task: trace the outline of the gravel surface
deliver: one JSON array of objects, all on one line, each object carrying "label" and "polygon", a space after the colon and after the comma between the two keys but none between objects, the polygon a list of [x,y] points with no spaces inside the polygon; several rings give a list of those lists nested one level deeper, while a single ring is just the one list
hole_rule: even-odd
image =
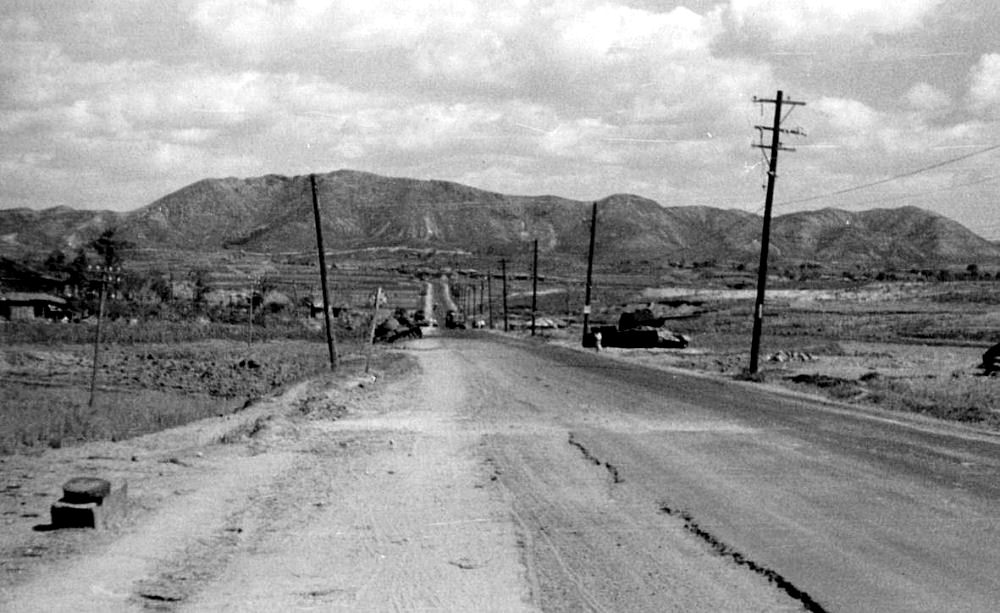
[{"label": "gravel surface", "polygon": [[[1000,466],[997,436],[789,396],[764,387],[636,367],[592,354],[487,334],[467,333],[410,341],[402,348],[415,368],[374,371],[375,377],[323,375],[226,418],[211,419],[122,443],[101,443],[2,459],[7,491],[0,559],[0,609],[16,611],[192,610],[503,611],[988,611],[1000,600],[996,473]],[[108,531],[39,531],[61,481],[79,474],[129,478],[133,514]]]}]

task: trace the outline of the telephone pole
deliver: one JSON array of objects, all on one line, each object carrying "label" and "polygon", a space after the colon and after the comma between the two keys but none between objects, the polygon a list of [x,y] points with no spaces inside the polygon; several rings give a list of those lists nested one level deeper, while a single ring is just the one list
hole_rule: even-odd
[{"label": "telephone pole", "polygon": [[477,309],[478,319],[477,321],[482,319],[484,312],[484,301],[486,285],[486,280],[480,276],[479,295],[479,300]]},{"label": "telephone pole", "polygon": [[488,309],[488,323],[490,330],[494,329],[493,308],[492,276],[493,278],[492,269],[490,269],[487,278],[487,285],[488,299],[487,303]]},{"label": "telephone pole", "polygon": [[533,262],[532,291],[531,320],[531,335],[535,337],[536,331],[536,315],[537,295],[538,263],[538,241],[536,238],[534,241],[533,253],[534,251]]},{"label": "telephone pole", "polygon": [[755,126],[760,133],[763,142],[763,131],[771,131],[771,143],[769,148],[762,143],[751,145],[756,148],[770,149],[770,154],[763,225],[761,241],[760,263],[758,269],[757,292],[754,310],[754,317],[749,372],[756,375],[758,367],[767,271],[771,215],[779,151],[795,151],[792,149],[783,147],[780,142],[780,133],[804,135],[800,130],[788,130],[781,128],[783,105],[792,106],[801,106],[806,103],[783,99],[783,91],[778,90],[775,100],[753,98],[755,103],[774,104],[774,113],[773,126]]},{"label": "telephone pole", "polygon": [[376,329],[379,306],[382,301],[382,290],[379,285],[374,296],[371,319],[368,336],[368,342],[366,346],[365,367],[365,373],[368,373],[370,369],[370,364]]},{"label": "telephone pole", "polygon": [[117,266],[96,266],[91,268],[100,275],[101,282],[93,354],[93,358],[88,407],[93,408],[95,400],[97,375],[100,361],[101,326],[104,315],[108,283],[118,284],[121,279],[120,275],[121,269]]},{"label": "telephone pole", "polygon": [[585,302],[583,310],[583,337],[582,342],[585,347],[590,333],[589,324],[589,318],[591,310],[591,300],[592,278],[593,263],[595,246],[597,211],[597,202],[595,201],[592,206],[592,210],[586,281],[585,290]]},{"label": "telephone pole", "polygon": [[504,331],[507,332],[509,331],[507,287],[506,259],[501,259],[502,277],[503,314],[504,326]]},{"label": "telephone pole", "polygon": [[310,180],[317,238],[318,260],[320,269],[321,283],[323,298],[325,329],[331,370],[335,370],[337,365],[337,356],[330,318],[330,310],[327,271],[325,261],[325,251],[322,232],[320,211],[318,201],[315,174],[310,174]]}]

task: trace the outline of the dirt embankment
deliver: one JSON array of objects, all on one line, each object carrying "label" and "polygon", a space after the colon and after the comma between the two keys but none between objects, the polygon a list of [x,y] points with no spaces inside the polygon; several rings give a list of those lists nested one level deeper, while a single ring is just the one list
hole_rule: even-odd
[{"label": "dirt embankment", "polygon": [[[0,544],[0,609],[16,611],[49,610],[287,610],[291,608],[342,608],[361,611],[400,610],[533,610],[510,512],[496,489],[495,477],[476,454],[477,429],[468,429],[463,418],[466,388],[450,384],[457,363],[449,363],[430,376],[416,376],[409,360],[376,363],[375,376],[327,376],[298,385],[239,414],[207,420],[118,444],[102,443],[2,459],[5,471],[20,477],[3,495],[5,529]],[[45,531],[46,511],[65,476],[82,473],[129,480],[132,512],[127,521],[107,531]]]},{"label": "dirt embankment", "polygon": [[[359,439],[332,442],[315,439],[315,425],[333,423],[348,413],[348,406],[361,407],[373,402],[375,377],[351,368],[293,385],[277,396],[269,396],[238,413],[204,419],[179,427],[119,442],[97,441],[70,447],[0,457],[0,526],[0,610],[121,610],[180,602],[229,555],[245,529],[239,525],[240,518],[272,513],[267,505],[279,495],[282,484],[310,466],[309,457],[352,453]],[[49,530],[49,506],[59,497],[61,485],[72,476],[95,476],[128,483],[128,516],[105,530]],[[413,366],[395,354],[376,361],[373,372],[399,378]]]}]

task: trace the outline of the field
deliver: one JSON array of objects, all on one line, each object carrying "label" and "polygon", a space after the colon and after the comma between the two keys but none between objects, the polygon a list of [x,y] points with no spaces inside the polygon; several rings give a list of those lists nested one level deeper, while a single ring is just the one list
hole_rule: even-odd
[{"label": "field", "polygon": [[[249,347],[246,341],[226,337],[224,325],[200,331],[197,326],[188,326],[185,333],[166,323],[141,326],[143,332],[111,329],[108,336],[118,341],[102,343],[93,407],[88,404],[93,360],[93,344],[80,344],[75,336],[94,332],[93,327],[58,324],[5,324],[0,332],[6,339],[0,352],[0,454],[66,445],[88,440],[119,440],[186,423],[204,417],[232,413],[292,382],[329,368],[326,344],[315,331],[306,338],[267,339],[265,331],[257,331],[259,340]],[[339,353],[348,362],[357,363],[360,358],[357,341],[340,342]],[[8,342],[23,337],[45,337],[47,342]],[[244,326],[228,331],[237,338],[246,333]]]},{"label": "field", "polygon": [[[105,321],[94,408],[87,406],[95,329],[88,324],[6,323],[0,326],[0,454],[97,439],[118,440],[208,416],[235,412],[252,400],[327,367],[321,323],[300,299],[319,295],[316,268],[306,256],[272,259],[262,254],[230,254],[200,261],[217,303],[188,308],[182,291],[168,303],[156,303],[135,314]],[[844,401],[995,428],[1000,427],[1000,378],[982,376],[976,368],[984,351],[1000,339],[1000,298],[992,281],[925,282],[798,282],[784,277],[767,294],[759,380]],[[708,372],[716,376],[747,378],[754,292],[750,273],[709,267],[652,265],[643,262],[623,271],[597,268],[592,295],[592,325],[614,324],[622,312],[645,307],[668,319],[666,326],[693,339],[684,350],[608,349],[608,357]],[[424,282],[447,276],[456,305],[486,322],[492,305],[494,327],[503,329],[503,304],[498,262],[488,257],[457,253],[390,251],[340,253],[331,275],[331,302],[343,309],[336,321],[341,353],[359,361],[370,321],[370,296],[381,286],[389,300],[379,312],[380,321],[398,308],[411,312],[418,307]],[[560,327],[541,330],[540,336],[566,345],[579,346],[583,288],[580,262],[542,262],[537,317]],[[524,256],[508,260],[508,312],[513,334],[523,334],[530,319],[531,292],[530,265]],[[281,311],[259,310],[248,328],[246,298],[252,280],[261,278],[293,300]],[[180,289],[191,284],[190,261],[161,260]],[[492,303],[485,298],[487,271],[492,271]]]},{"label": "field", "polygon": [[[779,290],[768,294],[764,319],[759,380],[810,393],[820,393],[835,400],[973,424],[994,429],[1000,428],[1000,377],[984,376],[979,367],[985,350],[1000,340],[1000,298],[992,283],[955,282],[951,283],[877,283],[860,287],[833,289]],[[635,291],[634,300],[600,308],[595,316],[597,323],[613,323],[621,312],[645,306],[670,319],[665,325],[694,339],[689,347],[682,350],[633,349],[606,349],[613,357],[651,364],[691,369],[736,378],[748,378],[754,292],[747,290],[671,287]],[[553,333],[567,344],[576,344],[578,331]]]}]

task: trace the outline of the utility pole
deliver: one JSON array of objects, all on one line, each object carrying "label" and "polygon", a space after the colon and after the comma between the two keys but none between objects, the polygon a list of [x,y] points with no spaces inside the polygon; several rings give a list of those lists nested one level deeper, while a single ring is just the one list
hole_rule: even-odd
[{"label": "utility pole", "polygon": [[88,404],[88,408],[93,408],[95,399],[97,374],[99,366],[99,353],[101,341],[101,326],[104,314],[106,298],[107,288],[108,283],[118,283],[120,280],[120,268],[116,266],[95,266],[93,269],[101,275],[101,283],[100,288],[98,314],[95,333],[92,372]]},{"label": "utility pole", "polygon": [[372,313],[366,350],[365,373],[369,373],[371,356],[373,348],[378,312],[382,297],[382,288],[378,287],[374,296]]},{"label": "utility pole", "polygon": [[247,361],[248,367],[249,369],[249,362],[251,352],[252,354],[253,333],[252,335],[253,328],[254,310],[253,305],[256,288],[260,282],[260,277],[251,276],[250,280],[249,299],[249,306],[247,328],[248,354]]},{"label": "utility pole", "polygon": [[762,143],[752,145],[753,147],[770,150],[768,178],[761,243],[760,263],[758,269],[757,291],[755,305],[749,373],[754,374],[758,373],[758,367],[767,271],[767,264],[769,244],[771,215],[779,151],[795,151],[792,149],[783,147],[780,142],[780,133],[785,133],[805,136],[801,130],[786,130],[781,128],[783,105],[800,106],[806,103],[783,99],[783,92],[779,89],[774,100],[754,98],[754,102],[775,104],[773,126],[755,126],[760,133],[763,142],[763,131],[771,131],[771,144],[769,148]]},{"label": "utility pole", "polygon": [[501,259],[502,275],[503,314],[504,326],[504,331],[509,332],[508,307],[507,277],[506,268],[506,259]]},{"label": "utility pole", "polygon": [[488,312],[488,324],[490,329],[494,329],[493,310],[492,278],[493,277],[491,268],[488,272],[487,280],[488,302],[487,300]]},{"label": "utility pole", "polygon": [[538,240],[534,239],[534,244],[532,294],[531,319],[531,335],[535,337],[536,331],[536,313],[537,295],[538,261]]},{"label": "utility pole", "polygon": [[322,233],[320,212],[318,201],[315,175],[311,173],[310,177],[317,241],[318,256],[323,297],[325,328],[331,370],[335,370],[337,365],[337,356],[330,318],[330,310],[327,271],[325,260],[325,252]]},{"label": "utility pole", "polygon": [[592,210],[589,247],[588,255],[587,274],[585,288],[585,304],[583,310],[583,335],[582,344],[586,347],[587,338],[590,334],[589,323],[589,318],[591,311],[591,300],[592,278],[593,264],[595,245],[597,213],[597,202],[595,201],[592,206]]},{"label": "utility pole", "polygon": [[485,288],[486,280],[481,277],[480,279],[479,294],[479,300],[478,307],[477,311],[479,320],[481,320],[484,313],[484,306]]}]

